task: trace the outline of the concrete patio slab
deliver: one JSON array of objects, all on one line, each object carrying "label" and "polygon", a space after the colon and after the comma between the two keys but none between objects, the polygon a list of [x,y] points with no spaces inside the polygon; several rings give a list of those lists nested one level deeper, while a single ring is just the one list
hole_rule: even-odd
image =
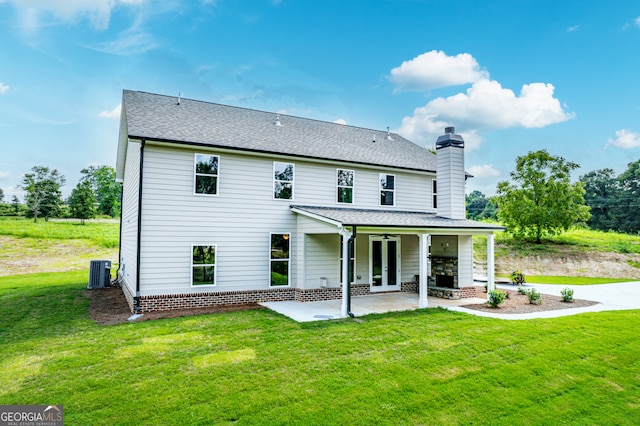
[{"label": "concrete patio slab", "polygon": [[[623,283],[581,286],[538,284],[528,284],[527,287],[535,287],[541,294],[560,295],[561,290],[567,286],[573,289],[575,298],[600,302],[596,305],[583,308],[571,308],[522,314],[505,314],[479,311],[465,308],[467,304],[485,303],[486,299],[478,298],[451,300],[432,297],[428,298],[428,308],[439,307],[479,316],[511,320],[518,320],[538,318],[551,318],[578,314],[586,312],[596,312],[614,310],[640,309],[640,282],[627,282]],[[342,318],[341,313],[341,300],[314,302],[297,302],[293,301],[277,302],[263,302],[261,305],[291,318],[299,322],[304,322]],[[363,296],[354,296],[351,304],[352,312],[356,317],[376,313],[380,313],[418,309],[418,294],[395,292]],[[498,288],[513,289],[511,285],[499,285]]]}]

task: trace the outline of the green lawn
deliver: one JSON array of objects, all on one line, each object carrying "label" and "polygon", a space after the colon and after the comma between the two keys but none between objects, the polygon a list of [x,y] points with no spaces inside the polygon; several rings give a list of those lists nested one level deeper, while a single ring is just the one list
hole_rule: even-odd
[{"label": "green lawn", "polygon": [[30,238],[56,240],[67,240],[80,239],[90,241],[105,248],[117,248],[119,244],[119,225],[115,220],[101,221],[93,221],[87,220],[85,225],[81,225],[79,221],[66,221],[51,220],[47,222],[40,220],[35,224],[32,219],[0,217],[0,235],[8,235],[23,238]]},{"label": "green lawn", "polygon": [[637,342],[640,311],[593,313],[547,320],[505,321],[433,309],[364,317],[362,322],[348,320],[299,324],[265,309],[134,323],[105,327],[94,324],[87,315],[88,300],[84,296],[88,271],[26,275],[0,278],[0,404],[64,404],[67,425],[294,424],[370,425],[435,424],[637,424],[640,417],[640,346]]}]

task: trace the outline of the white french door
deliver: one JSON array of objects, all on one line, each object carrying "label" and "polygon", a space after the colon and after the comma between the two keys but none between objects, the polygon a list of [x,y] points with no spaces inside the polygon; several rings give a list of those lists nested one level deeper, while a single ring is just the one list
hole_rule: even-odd
[{"label": "white french door", "polygon": [[369,236],[369,276],[372,292],[385,291],[392,291],[400,289],[400,237],[394,236]]}]

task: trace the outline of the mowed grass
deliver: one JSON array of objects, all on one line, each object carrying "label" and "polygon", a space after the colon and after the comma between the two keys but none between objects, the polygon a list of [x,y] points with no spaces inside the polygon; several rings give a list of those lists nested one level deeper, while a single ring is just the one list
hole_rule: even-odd
[{"label": "mowed grass", "polygon": [[117,220],[99,221],[86,221],[84,225],[77,221],[66,221],[51,220],[47,222],[41,219],[35,224],[32,219],[16,218],[4,218],[0,217],[0,235],[6,235],[24,238],[28,238],[58,240],[68,240],[79,239],[86,240],[105,248],[117,248],[119,244],[119,225]]},{"label": "mowed grass", "polygon": [[87,314],[86,271],[0,277],[0,404],[64,404],[66,425],[127,425],[298,424],[407,425],[418,424],[599,424],[637,425],[640,418],[640,346],[637,342],[640,311],[593,313],[546,320],[505,321],[434,309],[363,317],[361,322],[346,320],[300,324],[265,309],[159,320],[104,327],[94,324]]},{"label": "mowed grass", "polygon": [[37,272],[78,270],[87,268],[91,259],[106,259],[117,263],[118,255],[119,227],[118,221],[87,221],[85,225],[81,225],[78,221],[53,221],[46,222],[39,220],[36,224],[30,219],[0,218],[0,276],[4,276]]}]

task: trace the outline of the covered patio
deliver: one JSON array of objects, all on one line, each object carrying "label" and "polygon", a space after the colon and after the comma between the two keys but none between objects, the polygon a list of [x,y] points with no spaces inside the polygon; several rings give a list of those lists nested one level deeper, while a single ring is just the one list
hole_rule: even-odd
[{"label": "covered patio", "polygon": [[[435,213],[291,205],[291,211],[297,215],[298,286],[301,292],[313,290],[319,281],[323,290],[330,289],[341,290],[341,303],[339,313],[331,317],[346,317],[349,313],[357,315],[357,302],[369,299],[355,298],[389,292],[388,299],[380,297],[359,307],[365,313],[377,312],[376,305],[383,304],[387,305],[384,311],[423,308],[447,303],[447,299],[470,299],[459,303],[473,303],[476,294],[473,279],[473,236],[486,236],[487,282],[490,290],[494,288],[494,233],[505,229],[500,226],[464,219],[451,219],[439,216]],[[337,263],[336,248],[339,253],[340,268],[339,275],[330,265]],[[335,297],[327,297],[321,306],[333,306]],[[310,310],[311,302],[307,300],[300,310]],[[409,293],[404,295],[395,295],[397,291]]]}]

